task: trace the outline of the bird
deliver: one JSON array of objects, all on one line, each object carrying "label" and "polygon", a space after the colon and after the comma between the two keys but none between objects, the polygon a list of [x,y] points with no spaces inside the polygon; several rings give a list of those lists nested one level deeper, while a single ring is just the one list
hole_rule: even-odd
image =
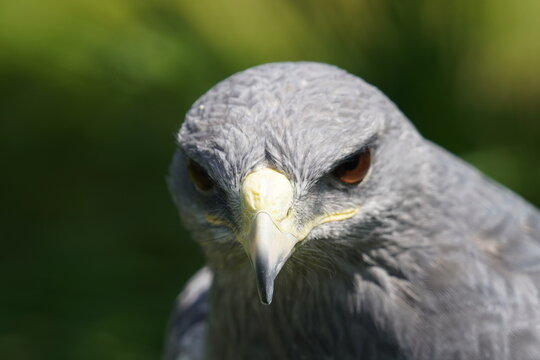
[{"label": "bird", "polygon": [[166,360],[226,359],[499,360],[540,360],[540,213],[536,207],[448,151],[424,138],[405,115],[379,90],[358,77],[332,65],[310,62],[284,62],[259,65],[235,74],[214,86],[191,106],[180,128],[167,182],[183,223],[203,251],[206,265],[190,279],[176,301],[167,330],[164,355]]}]

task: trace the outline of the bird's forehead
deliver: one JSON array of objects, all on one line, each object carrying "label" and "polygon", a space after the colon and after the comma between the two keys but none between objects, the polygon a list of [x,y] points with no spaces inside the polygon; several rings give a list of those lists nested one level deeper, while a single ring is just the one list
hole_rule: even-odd
[{"label": "bird's forehead", "polygon": [[383,112],[378,108],[378,102],[382,96],[378,91],[361,80],[339,69],[327,65],[303,63],[285,63],[268,65],[248,70],[232,77],[217,85],[195,103],[187,115],[179,136],[180,143],[184,150],[209,170],[216,179],[226,179],[227,183],[222,185],[237,187],[244,176],[254,168],[265,163],[281,169],[297,182],[309,182],[317,178],[338,160],[363,146],[384,124]]}]

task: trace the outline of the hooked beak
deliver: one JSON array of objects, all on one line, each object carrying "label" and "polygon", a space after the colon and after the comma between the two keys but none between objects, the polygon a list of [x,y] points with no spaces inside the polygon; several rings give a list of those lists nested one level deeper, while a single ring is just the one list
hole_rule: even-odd
[{"label": "hooked beak", "polygon": [[243,222],[240,230],[237,234],[238,240],[243,246],[255,270],[257,288],[261,302],[267,305],[271,303],[274,289],[274,282],[280,271],[294,251],[295,245],[303,240],[309,233],[313,227],[326,222],[348,219],[356,214],[357,209],[348,209],[340,213],[324,214],[317,217],[308,223],[298,227],[292,207],[293,201],[293,186],[285,175],[275,170],[268,168],[262,168],[251,173],[244,179],[241,189],[241,198]]},{"label": "hooked beak", "polygon": [[262,168],[251,173],[243,181],[241,191],[242,207],[244,220],[239,240],[243,245],[255,271],[256,281],[260,299],[263,304],[270,304],[272,300],[275,278],[291,255],[298,238],[293,235],[292,216],[290,210],[293,200],[293,188],[286,176],[272,169]]},{"label": "hooked beak", "polygon": [[271,303],[272,299],[275,279],[285,263],[291,255],[298,239],[290,233],[281,231],[274,223],[270,215],[265,212],[260,212],[255,215],[253,220],[247,241],[247,251],[253,265],[255,271],[257,288],[261,302],[267,305]]}]

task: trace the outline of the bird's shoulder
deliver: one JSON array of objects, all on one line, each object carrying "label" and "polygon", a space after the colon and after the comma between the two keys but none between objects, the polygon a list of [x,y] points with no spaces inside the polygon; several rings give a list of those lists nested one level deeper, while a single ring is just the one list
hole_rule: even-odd
[{"label": "bird's shoulder", "polygon": [[204,346],[206,337],[207,325],[207,320],[209,308],[209,292],[213,278],[213,274],[209,268],[203,267],[191,278],[176,300],[174,308],[170,317],[169,322],[165,347],[165,360],[198,360],[204,358]]},{"label": "bird's shoulder", "polygon": [[[540,213],[533,210],[522,217],[520,222],[513,226],[513,231],[509,231],[501,230],[502,233],[507,236],[500,244],[500,253],[508,267],[512,270],[527,274],[533,279],[537,289],[540,289]],[[504,225],[504,220],[500,222]]]},{"label": "bird's shoulder", "polygon": [[461,220],[466,226],[467,240],[474,240],[479,248],[486,257],[492,259],[494,264],[516,273],[529,275],[535,278],[536,287],[540,289],[540,211],[516,193],[494,181],[469,164],[444,150],[436,145],[431,144],[432,152],[437,160],[435,163],[451,164],[449,173],[444,173],[446,179],[451,179],[448,183],[443,183],[453,194],[449,203],[445,203],[450,210],[448,214],[454,222]]}]

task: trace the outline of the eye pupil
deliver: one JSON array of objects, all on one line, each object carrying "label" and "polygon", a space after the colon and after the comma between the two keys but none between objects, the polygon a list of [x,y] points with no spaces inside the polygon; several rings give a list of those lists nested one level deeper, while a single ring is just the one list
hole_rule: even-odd
[{"label": "eye pupil", "polygon": [[357,154],[353,155],[346,159],[340,164],[332,171],[332,175],[338,179],[342,182],[348,184],[356,184],[362,181],[367,174],[370,167],[371,160],[371,156],[369,150],[365,150]]},{"label": "eye pupil", "polygon": [[357,167],[358,161],[358,155],[356,155],[354,156],[349,158],[339,166],[339,169],[343,172],[351,171],[355,169]]},{"label": "eye pupil", "polygon": [[200,165],[194,161],[190,159],[187,166],[188,170],[188,174],[197,188],[202,191],[209,191],[214,188],[215,184],[213,180],[209,176],[204,168]]}]

